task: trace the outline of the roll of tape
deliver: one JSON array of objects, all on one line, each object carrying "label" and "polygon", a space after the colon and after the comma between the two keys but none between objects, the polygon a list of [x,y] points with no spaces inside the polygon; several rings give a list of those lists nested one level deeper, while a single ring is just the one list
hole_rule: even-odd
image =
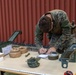
[{"label": "roll of tape", "polygon": [[58,59],[59,55],[57,52],[52,52],[52,53],[48,55],[48,59],[50,60],[54,60]]}]

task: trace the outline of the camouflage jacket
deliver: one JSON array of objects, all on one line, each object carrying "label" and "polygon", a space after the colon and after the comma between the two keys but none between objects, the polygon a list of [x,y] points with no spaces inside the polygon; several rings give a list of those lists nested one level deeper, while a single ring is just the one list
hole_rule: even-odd
[{"label": "camouflage jacket", "polygon": [[[60,10],[54,10],[47,12],[50,13],[52,17],[54,26],[51,32],[48,33],[49,37],[50,40],[51,33],[58,34],[60,34],[61,35],[59,39],[57,40],[53,46],[57,49],[58,49],[58,47],[62,45],[67,39],[68,41],[71,34],[71,30],[70,23],[68,19],[67,15],[64,11]],[[36,26],[35,35],[35,43],[38,48],[44,47],[43,46],[42,42],[43,38],[43,32],[40,30],[39,25],[39,21]],[[41,18],[44,16],[43,14]],[[52,43],[51,44],[52,46]]]}]

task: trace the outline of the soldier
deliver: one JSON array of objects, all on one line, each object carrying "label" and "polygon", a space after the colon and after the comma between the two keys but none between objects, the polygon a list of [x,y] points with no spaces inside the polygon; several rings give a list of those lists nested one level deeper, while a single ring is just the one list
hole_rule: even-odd
[{"label": "soldier", "polygon": [[[54,10],[50,11],[46,13],[43,15],[42,16],[36,26],[35,37],[35,43],[36,45],[39,49],[39,53],[43,53],[41,54],[45,53],[49,54],[49,53],[58,51],[58,52],[62,53],[60,52],[64,52],[65,48],[69,47],[71,44],[75,42],[74,40],[73,42],[73,36],[71,36],[71,25],[69,21],[68,17],[65,11],[61,10]],[[49,42],[49,48],[47,51],[47,49],[43,47],[42,41],[43,39],[43,34],[46,33],[48,34]]]}]

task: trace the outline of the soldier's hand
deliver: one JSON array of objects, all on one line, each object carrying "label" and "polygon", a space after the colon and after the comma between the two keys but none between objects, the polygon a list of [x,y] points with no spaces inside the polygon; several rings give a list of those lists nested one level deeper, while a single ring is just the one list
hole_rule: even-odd
[{"label": "soldier's hand", "polygon": [[49,48],[46,54],[50,54],[52,52],[56,52],[56,48],[54,47],[50,47],[52,48]]},{"label": "soldier's hand", "polygon": [[43,48],[40,48],[39,51],[40,54],[42,54],[46,53],[47,49]]}]

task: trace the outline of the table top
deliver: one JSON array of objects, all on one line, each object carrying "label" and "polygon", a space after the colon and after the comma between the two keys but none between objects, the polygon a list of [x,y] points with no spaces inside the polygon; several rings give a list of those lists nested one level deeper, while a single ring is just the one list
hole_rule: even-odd
[{"label": "table top", "polygon": [[30,55],[27,57],[24,56],[28,53],[26,53],[21,55],[21,57],[15,58],[10,58],[9,55],[5,56],[3,61],[0,62],[0,69],[1,71],[5,71],[14,73],[23,74],[30,74],[45,75],[63,75],[65,71],[71,70],[69,71],[72,71],[75,75],[76,71],[76,63],[73,63],[69,62],[68,64],[68,68],[62,68],[61,63],[59,60],[50,60],[46,58],[47,59],[41,59],[39,60],[40,66],[36,68],[30,68],[27,64],[27,59],[29,59],[31,57],[37,57],[38,55],[38,53],[33,51],[29,51]]}]

